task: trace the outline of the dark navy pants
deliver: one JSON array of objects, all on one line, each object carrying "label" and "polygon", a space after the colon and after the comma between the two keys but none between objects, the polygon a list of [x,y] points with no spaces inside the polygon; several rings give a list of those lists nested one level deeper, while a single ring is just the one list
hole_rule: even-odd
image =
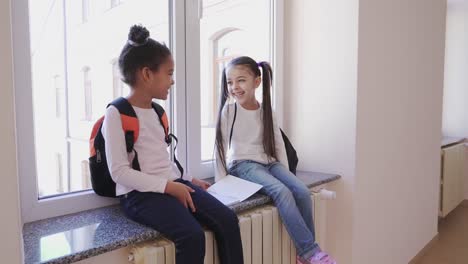
[{"label": "dark navy pants", "polygon": [[121,205],[124,212],[130,219],[153,228],[175,243],[176,251],[176,264],[203,264],[205,253],[205,238],[202,226],[206,226],[209,230],[213,231],[217,242],[218,252],[219,257],[222,264],[242,264],[243,260],[242,247],[237,215],[230,209],[199,187],[194,185],[190,182],[181,179],[176,181],[191,187],[196,191],[191,194],[197,212],[192,213],[190,209],[186,208],[174,197],[167,194],[148,192],[143,192],[133,191],[121,197]]}]

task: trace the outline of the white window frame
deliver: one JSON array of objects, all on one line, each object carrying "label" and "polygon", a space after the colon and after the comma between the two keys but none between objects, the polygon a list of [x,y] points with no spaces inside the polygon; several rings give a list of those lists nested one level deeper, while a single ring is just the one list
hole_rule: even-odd
[{"label": "white window frame", "polygon": [[[214,169],[213,161],[207,161],[203,162],[201,156],[201,133],[200,92],[200,78],[199,74],[200,54],[195,52],[189,52],[186,57],[187,73],[187,81],[190,85],[190,89],[187,90],[187,98],[191,98],[187,102],[187,112],[191,114],[187,121],[187,128],[190,132],[187,136],[188,147],[187,151],[188,165],[191,174],[200,178],[207,178],[214,177]],[[279,125],[283,126],[283,46],[284,48],[283,39],[284,4],[284,0],[271,0],[271,16],[270,27],[272,39],[271,43],[272,59],[271,63],[274,71],[272,101],[276,114]],[[186,15],[186,37],[187,43],[190,43],[190,50],[200,50],[200,25],[199,21],[202,16],[203,4],[203,0],[187,1],[187,10],[191,10],[195,11]]]},{"label": "white window frame", "polygon": [[63,117],[62,108],[62,97],[63,90],[62,83],[59,84],[60,80],[61,80],[61,76],[57,74],[58,75],[54,75],[53,79],[55,92],[55,114],[57,119],[61,119]]},{"label": "white window frame", "polygon": [[56,154],[55,152],[56,166],[56,177],[58,189],[56,190],[59,192],[63,192],[64,187],[63,184],[63,162],[63,157],[61,153],[57,152]]},{"label": "white window frame", "polygon": [[82,14],[81,20],[82,18],[82,23],[85,23],[89,21],[90,13],[90,0],[81,0],[82,2]]},{"label": "white window frame", "polygon": [[185,33],[188,29],[186,26],[187,6],[186,2],[195,0],[186,0],[182,1],[178,0],[171,0],[170,6],[173,22],[169,31],[171,42],[171,49],[176,52],[172,53],[175,65],[174,73],[175,88],[171,91],[173,96],[170,97],[170,109],[176,118],[171,118],[170,123],[171,130],[178,137],[177,154],[177,158],[180,163],[185,169],[185,173],[189,173],[187,158],[187,104],[187,77],[187,70],[186,66],[188,62],[186,59],[186,54],[191,54],[191,52],[187,52],[186,41],[186,37]]},{"label": "white window frame", "polygon": [[[92,209],[119,203],[118,199],[108,198],[98,196],[92,191],[82,191],[39,200],[35,155],[35,147],[33,109],[30,45],[28,0],[17,0],[12,2],[13,49],[14,65],[15,95],[16,127],[17,134],[18,168],[21,198],[21,210],[23,223]],[[171,44],[176,61],[176,81],[178,85],[175,92],[179,102],[176,112],[185,113],[184,101],[185,95],[185,65],[184,56],[185,52],[184,23],[184,2],[172,0],[169,5],[171,14],[172,26],[180,33],[171,32]],[[179,145],[177,149],[181,163],[186,166],[186,156],[184,150],[185,140],[183,133],[179,133]],[[178,122],[175,127],[178,131],[185,131],[185,126],[182,121],[185,117],[177,118]]]},{"label": "white window frame", "polygon": [[[18,167],[20,186],[22,223],[93,209],[118,203],[118,199],[108,198],[98,196],[92,191],[76,192],[39,200],[37,176],[35,161],[35,149],[33,108],[30,46],[28,0],[17,0],[12,2],[13,51],[14,63],[15,97]],[[179,144],[177,148],[178,159],[189,174],[202,178],[213,176],[212,166],[201,166],[200,113],[200,83],[199,68],[200,54],[192,50],[199,50],[199,18],[202,14],[202,0],[173,0],[169,2],[171,47],[175,62],[175,78],[176,88],[172,90],[168,109],[177,117],[170,125],[179,139]],[[275,71],[273,100],[279,123],[282,124],[282,114],[283,105],[282,94],[283,72],[283,20],[284,0],[272,0],[274,21],[272,32],[274,37],[273,58],[272,64]]]}]

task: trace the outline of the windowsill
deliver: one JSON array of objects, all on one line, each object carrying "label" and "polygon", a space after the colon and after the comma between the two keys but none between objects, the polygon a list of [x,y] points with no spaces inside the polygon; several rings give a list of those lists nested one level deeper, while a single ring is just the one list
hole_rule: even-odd
[{"label": "windowsill", "polygon": [[[155,230],[137,223],[125,217],[118,206],[110,206],[69,215],[51,218],[25,224],[23,230],[25,263],[70,263],[108,252],[137,243],[158,238],[160,234]],[[310,188],[340,179],[339,175],[310,172],[298,172],[298,177]],[[245,201],[229,206],[233,211],[237,213],[272,202],[270,198],[264,195],[256,194]]]}]

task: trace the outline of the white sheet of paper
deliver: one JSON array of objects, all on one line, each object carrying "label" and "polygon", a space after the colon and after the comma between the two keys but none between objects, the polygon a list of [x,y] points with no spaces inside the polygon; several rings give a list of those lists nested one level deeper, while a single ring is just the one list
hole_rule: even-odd
[{"label": "white sheet of paper", "polygon": [[240,202],[236,197],[228,196],[217,193],[212,190],[207,190],[208,192],[209,193],[225,205],[228,206],[238,202]]},{"label": "white sheet of paper", "polygon": [[248,198],[254,194],[263,187],[262,185],[247,181],[231,175],[228,175],[222,179],[209,187],[207,190],[210,193],[226,205],[229,205],[236,202],[241,202]]}]

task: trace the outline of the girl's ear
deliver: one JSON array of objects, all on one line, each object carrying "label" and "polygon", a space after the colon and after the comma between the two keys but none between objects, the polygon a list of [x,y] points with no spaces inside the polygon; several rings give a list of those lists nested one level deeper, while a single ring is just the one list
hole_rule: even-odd
[{"label": "girl's ear", "polygon": [[149,81],[152,77],[152,71],[147,67],[145,67],[141,69],[140,72],[142,80],[145,82]]},{"label": "girl's ear", "polygon": [[255,79],[254,84],[255,82],[255,88],[258,88],[262,80],[260,76],[257,76]]}]

